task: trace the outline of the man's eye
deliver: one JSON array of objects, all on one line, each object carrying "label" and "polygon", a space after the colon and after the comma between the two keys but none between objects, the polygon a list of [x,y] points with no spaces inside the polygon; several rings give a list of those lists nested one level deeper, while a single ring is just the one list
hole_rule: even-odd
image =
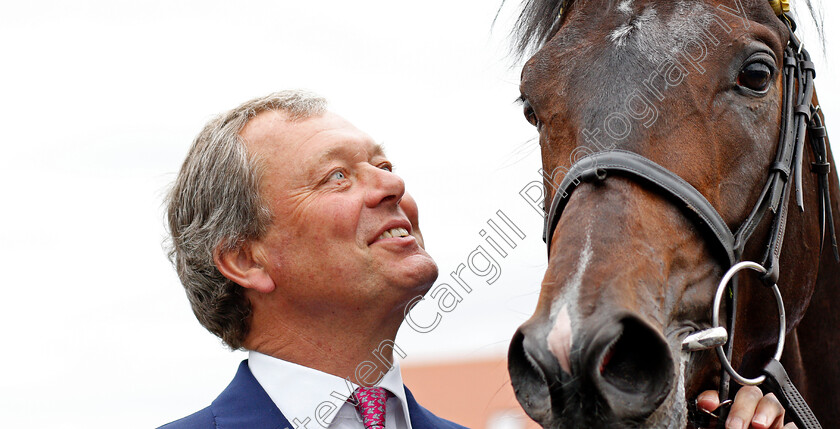
[{"label": "man's eye", "polygon": [[378,167],[386,171],[393,172],[393,165],[389,162],[387,162],[382,164]]},{"label": "man's eye", "polygon": [[330,174],[329,179],[330,180],[342,180],[346,178],[346,176],[344,172],[340,170],[337,170]]}]

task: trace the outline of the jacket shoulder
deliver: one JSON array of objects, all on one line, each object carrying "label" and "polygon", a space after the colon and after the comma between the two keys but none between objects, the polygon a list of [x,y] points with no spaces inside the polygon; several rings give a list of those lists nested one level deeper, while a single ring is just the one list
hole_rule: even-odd
[{"label": "jacket shoulder", "polygon": [[234,378],[224,391],[212,402],[210,406],[182,419],[176,421],[162,427],[162,429],[214,429],[218,427],[228,429],[276,429],[293,427],[286,419],[254,377],[248,366],[248,360],[241,362]]},{"label": "jacket shoulder", "polygon": [[216,429],[215,418],[209,406],[190,415],[162,426],[157,429]]}]

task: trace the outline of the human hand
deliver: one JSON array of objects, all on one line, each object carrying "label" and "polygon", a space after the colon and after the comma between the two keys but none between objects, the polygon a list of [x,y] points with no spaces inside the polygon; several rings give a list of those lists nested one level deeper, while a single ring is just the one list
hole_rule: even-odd
[{"label": "human hand", "polygon": [[[738,391],[733,402],[724,429],[797,429],[793,422],[783,426],[785,410],[772,392],[763,396],[760,388],[753,386],[745,386]],[[710,390],[700,394],[697,399],[697,406],[709,412],[716,410],[720,404],[717,391]]]}]

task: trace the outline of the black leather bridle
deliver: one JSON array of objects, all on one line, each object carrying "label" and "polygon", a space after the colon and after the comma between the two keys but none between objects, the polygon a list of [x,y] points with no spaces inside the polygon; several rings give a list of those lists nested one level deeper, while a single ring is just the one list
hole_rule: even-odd
[{"label": "black leather bridle", "polygon": [[[695,215],[697,220],[712,232],[730,268],[740,261],[746,244],[768,211],[774,213],[770,236],[761,265],[767,271],[761,279],[769,285],[775,285],[779,277],[779,261],[788,215],[789,197],[793,186],[799,210],[804,210],[802,191],[802,165],[806,133],[810,138],[810,146],[815,159],[811,164],[811,171],[817,175],[821,244],[821,251],[825,243],[826,223],[835,257],[840,261],[830,202],[829,178],[830,166],[827,157],[826,140],[827,134],[818,112],[819,106],[812,105],[815,70],[808,53],[794,34],[796,24],[790,15],[784,13],[779,16],[789,29],[790,39],[784,53],[782,113],[780,136],[775,159],[768,167],[768,178],[754,207],[735,233],[731,231],[719,213],[698,190],[673,172],[638,154],[622,150],[612,150],[589,155],[574,163],[557,188],[546,214],[543,237],[550,253],[552,236],[573,191],[580,183],[602,181],[611,175],[620,176],[636,181],[670,197],[679,205]],[[819,424],[778,363],[771,362],[765,372],[791,416],[801,429],[818,428]],[[727,359],[731,359],[737,306],[737,276],[732,281],[731,297],[729,303]],[[720,396],[725,399],[729,394],[729,373],[722,371]]]}]

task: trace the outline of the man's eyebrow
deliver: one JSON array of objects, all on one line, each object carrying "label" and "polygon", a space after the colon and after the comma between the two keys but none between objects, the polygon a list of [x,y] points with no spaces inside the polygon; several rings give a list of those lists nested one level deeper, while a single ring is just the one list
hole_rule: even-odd
[{"label": "man's eyebrow", "polygon": [[385,156],[385,153],[384,144],[378,143],[374,143],[373,146],[373,150],[371,154],[373,156]]}]

